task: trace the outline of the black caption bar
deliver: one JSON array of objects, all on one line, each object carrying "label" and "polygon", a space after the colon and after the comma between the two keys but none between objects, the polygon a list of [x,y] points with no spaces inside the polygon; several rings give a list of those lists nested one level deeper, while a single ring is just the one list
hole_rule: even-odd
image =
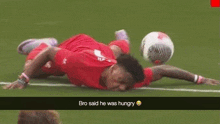
[{"label": "black caption bar", "polygon": [[0,110],[220,110],[220,97],[0,97]]}]

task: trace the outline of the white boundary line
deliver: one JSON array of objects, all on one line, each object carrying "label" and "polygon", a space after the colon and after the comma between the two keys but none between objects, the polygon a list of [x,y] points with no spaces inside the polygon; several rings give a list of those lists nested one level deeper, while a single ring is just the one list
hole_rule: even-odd
[{"label": "white boundary line", "polygon": [[[207,90],[203,89],[205,90],[193,89],[178,89],[162,88],[156,88],[146,87],[143,87],[139,88],[135,88],[138,89],[149,90],[153,90],[168,91],[175,91],[190,92],[199,92],[214,93],[220,93],[220,90]],[[42,86],[57,87],[77,87],[76,85],[68,84],[54,84],[50,83],[52,84],[42,83],[32,83],[28,85],[37,86]],[[0,82],[0,85],[10,84],[10,82]]]},{"label": "white boundary line", "polygon": [[[76,85],[68,84],[57,84],[49,83],[51,84],[43,83],[31,83],[28,85],[35,86],[43,86],[56,87],[76,87]],[[10,82],[0,82],[0,85],[10,84]]]},{"label": "white boundary line", "polygon": [[175,91],[190,92],[199,92],[214,93],[220,93],[220,90],[210,90],[202,89],[204,90],[194,89],[176,89],[162,88],[155,88],[147,87],[144,87],[140,88],[137,89],[145,89],[154,90],[169,91]]}]

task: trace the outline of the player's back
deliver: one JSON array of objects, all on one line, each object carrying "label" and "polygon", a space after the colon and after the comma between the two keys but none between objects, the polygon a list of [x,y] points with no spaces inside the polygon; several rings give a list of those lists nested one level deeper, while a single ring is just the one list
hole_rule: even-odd
[{"label": "player's back", "polygon": [[79,34],[77,35],[76,35],[68,39],[59,45],[59,48],[63,48],[69,50],[73,52],[81,52],[85,50],[92,50],[96,49],[102,51],[102,54],[106,56],[107,57],[114,59],[115,59],[115,57],[112,51],[109,47],[109,46],[106,45],[102,43],[98,42],[93,38],[85,34]]}]

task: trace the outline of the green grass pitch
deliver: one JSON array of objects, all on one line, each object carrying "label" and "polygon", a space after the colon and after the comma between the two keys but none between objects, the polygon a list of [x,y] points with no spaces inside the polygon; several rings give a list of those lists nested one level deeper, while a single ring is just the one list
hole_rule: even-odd
[{"label": "green grass pitch", "polygon": [[[17,45],[22,41],[31,38],[55,37],[60,42],[78,33],[85,33],[92,36],[100,42],[108,43],[114,39],[114,31],[122,29],[126,29],[131,40],[131,53],[140,60],[141,64],[145,67],[152,65],[143,60],[139,53],[139,46],[142,39],[146,34],[152,31],[162,31],[168,34],[174,42],[175,50],[173,58],[167,64],[173,65],[182,68],[191,72],[219,80],[219,8],[210,8],[210,0],[165,0],[167,1],[158,0],[65,0],[0,0],[0,82],[9,82],[14,81],[21,72],[24,64],[25,56],[19,55],[16,50]],[[59,110],[60,116],[64,124],[80,123],[81,124],[104,124],[102,123],[110,124],[114,123],[119,124],[125,123],[130,124],[136,123],[140,124],[144,123],[153,124],[219,124],[219,111],[159,111],[87,111],[69,111]],[[142,90],[135,90],[123,93],[118,92],[100,91],[86,88],[66,87],[47,87],[31,86],[24,90],[6,90],[0,89],[0,97],[17,96],[27,96],[31,97],[36,96],[46,97],[55,96],[66,96],[70,97],[79,96],[140,96],[153,97],[162,96],[162,97],[173,96],[177,97],[184,96],[189,97],[194,96],[203,97],[201,96],[218,97],[219,93],[182,92],[172,91]],[[149,87],[162,88],[181,88],[200,89],[219,90],[220,86],[195,85],[189,82],[164,78],[164,79],[154,83]],[[15,124],[17,120],[18,110],[0,110],[0,124]],[[62,78],[50,78],[47,80],[32,80],[31,83],[68,83],[66,77]]]}]

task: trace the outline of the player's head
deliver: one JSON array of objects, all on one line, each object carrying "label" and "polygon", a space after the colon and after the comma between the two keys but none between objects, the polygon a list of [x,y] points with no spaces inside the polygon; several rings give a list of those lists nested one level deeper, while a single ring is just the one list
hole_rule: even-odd
[{"label": "player's head", "polygon": [[59,115],[57,111],[51,110],[21,110],[19,113],[18,120],[18,124],[61,124],[60,120],[59,119]]},{"label": "player's head", "polygon": [[109,72],[106,81],[106,85],[109,90],[118,91],[124,91],[126,90],[137,82],[143,81],[145,77],[144,74],[142,66],[141,66],[137,60],[130,55],[126,54],[121,54],[117,59],[117,64],[114,65],[109,68]]}]

